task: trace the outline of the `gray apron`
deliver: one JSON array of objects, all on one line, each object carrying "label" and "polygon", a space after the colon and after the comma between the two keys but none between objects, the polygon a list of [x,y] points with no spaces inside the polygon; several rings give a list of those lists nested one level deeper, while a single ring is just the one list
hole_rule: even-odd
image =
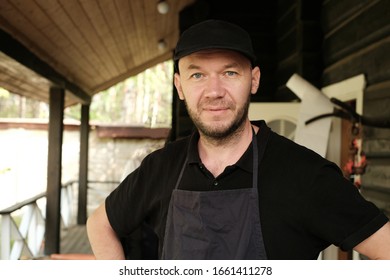
[{"label": "gray apron", "polygon": [[162,255],[162,259],[262,259],[267,259],[261,228],[259,209],[258,189],[257,185],[258,175],[258,164],[264,153],[266,142],[261,147],[260,153],[258,153],[257,140],[254,131],[252,140],[253,152],[253,177],[252,188],[244,188],[231,190],[213,191],[190,191],[178,189],[188,159],[186,159],[171,197],[168,211]]}]

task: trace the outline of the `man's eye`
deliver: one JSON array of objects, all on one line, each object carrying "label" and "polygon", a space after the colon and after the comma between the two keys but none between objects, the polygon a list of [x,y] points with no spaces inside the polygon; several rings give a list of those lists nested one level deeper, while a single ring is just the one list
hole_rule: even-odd
[{"label": "man's eye", "polygon": [[196,79],[198,79],[202,77],[202,74],[198,73],[195,73],[190,76]]},{"label": "man's eye", "polygon": [[224,74],[226,74],[226,76],[234,76],[238,73],[233,71],[228,71]]}]

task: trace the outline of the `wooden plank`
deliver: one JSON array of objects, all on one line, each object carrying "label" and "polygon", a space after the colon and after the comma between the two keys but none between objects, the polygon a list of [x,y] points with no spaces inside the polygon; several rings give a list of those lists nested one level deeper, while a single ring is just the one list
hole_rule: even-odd
[{"label": "wooden plank", "polygon": [[[388,136],[385,138],[379,137],[377,132],[368,133],[367,130],[373,131],[373,129],[365,128],[363,129],[364,133],[363,150],[369,158],[390,158],[390,140]],[[384,128],[380,131],[385,134],[389,134],[388,133]],[[369,134],[371,134],[370,138],[369,138],[365,135]]]},{"label": "wooden plank", "polygon": [[[382,122],[390,120],[390,76],[389,80],[369,86],[365,91],[364,100],[364,107],[363,116],[378,120]],[[365,126],[363,130],[364,136],[364,140],[363,144],[365,150],[368,154],[383,157],[390,157],[390,128],[381,128]]]},{"label": "wooden plank", "polygon": [[[377,188],[371,188],[370,186],[366,186],[362,185],[361,192],[364,197],[375,204],[378,207],[384,211],[387,216],[390,216],[390,202],[389,204],[390,198],[390,192],[386,190],[382,190]],[[362,178],[364,179],[364,175]]]},{"label": "wooden plank", "polygon": [[9,215],[27,205],[34,203],[38,200],[45,197],[46,195],[46,193],[41,193],[31,198],[25,200],[21,202],[15,204],[11,206],[4,209],[0,210],[0,215]]},{"label": "wooden plank", "polygon": [[76,226],[73,226],[69,228],[62,230],[61,235],[61,244],[60,249],[61,254],[92,254],[92,250],[88,239],[85,225],[80,225]]},{"label": "wooden plank", "polygon": [[329,65],[340,59],[374,43],[387,36],[390,34],[390,22],[387,15],[390,13],[390,6],[388,1],[372,1],[372,3],[376,3],[376,5],[371,5],[367,7],[367,9],[362,11],[334,32],[326,34],[324,42],[324,61],[325,65]]},{"label": "wooden plank", "polygon": [[368,164],[366,168],[366,171],[362,177],[362,185],[369,187],[372,189],[378,188],[379,189],[386,190],[390,192],[390,159],[372,159],[372,158],[368,160]]},{"label": "wooden plank", "polygon": [[81,114],[80,137],[80,147],[79,170],[79,181],[78,202],[78,206],[77,223],[80,225],[86,223],[87,219],[87,200],[88,178],[88,166],[89,144],[89,134],[90,128],[89,123],[89,119],[90,105],[81,105]]},{"label": "wooden plank", "polygon": [[98,44],[94,46],[96,49],[100,48],[104,49],[107,59],[104,61],[111,61],[112,65],[111,70],[115,76],[125,71],[126,67],[123,62],[120,56],[120,52],[115,44],[115,40],[102,10],[102,6],[100,2],[88,1],[82,1],[81,4],[84,10],[88,12],[87,16],[89,20],[93,27],[93,32],[97,34],[98,38]]},{"label": "wooden plank", "polygon": [[292,9],[297,9],[298,1],[292,0],[278,0],[277,3],[278,9],[278,13],[279,17],[282,17]]},{"label": "wooden plank", "polygon": [[43,61],[37,56],[24,46],[17,41],[4,31],[0,30],[0,42],[7,42],[0,45],[0,51],[4,52],[8,56],[14,59],[25,66],[37,73],[41,75],[55,84],[63,86],[70,91],[72,91],[75,96],[81,99],[81,102],[90,103],[91,99],[90,95],[88,94],[82,89],[77,85],[71,82],[45,62]]},{"label": "wooden plank", "polygon": [[72,22],[74,22],[75,26],[77,27],[74,32],[79,33],[82,39],[79,38],[81,45],[81,47],[84,46],[83,50],[89,54],[92,63],[95,64],[96,73],[105,77],[111,77],[115,75],[115,69],[113,66],[110,55],[106,49],[102,47],[102,41],[97,35],[91,19],[88,17],[84,8],[79,1],[62,1],[61,4],[63,8],[70,17]]},{"label": "wooden plank", "polygon": [[[130,35],[126,33],[126,28],[123,24],[121,16],[123,11],[122,10],[122,5],[128,6],[129,5],[127,1],[112,1],[110,0],[105,2],[99,1],[104,9],[104,16],[107,23],[115,41],[116,46],[119,52],[121,60],[123,61],[124,68],[121,73],[128,71],[129,68],[134,66],[134,62],[129,52],[131,48],[127,38]],[[136,49],[131,51],[136,53]],[[128,16],[127,14],[122,16]]]},{"label": "wooden plank", "polygon": [[[125,38],[126,35],[123,31],[122,26],[120,22],[118,14],[120,11],[120,6],[115,5],[118,3],[110,0],[106,0],[97,2],[99,7],[103,17],[105,27],[104,27],[99,26],[102,31],[106,31],[109,33],[102,32],[101,36],[104,41],[106,38],[111,36],[112,39],[109,41],[112,43],[109,47],[109,51],[112,52],[118,66],[118,73],[122,73],[126,71],[128,67],[123,59],[128,52],[127,45]],[[103,29],[107,27],[107,31]]]},{"label": "wooden plank", "polygon": [[46,226],[45,237],[45,246],[44,250],[46,255],[49,255],[53,253],[59,253],[60,247],[60,225],[61,191],[62,158],[63,127],[64,101],[64,90],[60,88],[51,88],[50,93],[50,110],[49,131],[48,160],[47,183],[46,221],[45,222]]},{"label": "wooden plank", "polygon": [[390,79],[389,79],[382,82],[369,85],[367,87],[365,91],[364,100],[367,101],[377,99],[385,99],[390,98]]},{"label": "wooden plank", "polygon": [[141,60],[146,60],[144,59],[149,56],[147,50],[148,46],[147,42],[145,45],[147,33],[142,31],[146,31],[141,27],[145,26],[144,17],[145,17],[143,5],[142,1],[131,1],[130,6],[131,16],[133,20],[134,26],[136,32],[136,36],[137,40],[139,40],[138,44],[140,48],[138,50],[138,56],[139,54]]},{"label": "wooden plank", "polygon": [[[3,118],[5,119],[0,119],[0,129],[4,129],[21,128],[29,130],[43,130],[47,131],[48,129],[48,124],[45,120],[41,121],[40,121],[36,119],[23,119],[15,118],[17,119],[7,118]],[[69,131],[75,131],[79,130],[79,125],[75,124],[73,124],[67,123],[69,124],[64,124],[64,130]]]},{"label": "wooden plank", "polygon": [[331,65],[329,65],[324,69],[323,76],[323,82],[324,86],[334,83],[339,82],[343,80],[360,74],[365,73],[368,84],[374,84],[388,80],[390,80],[390,57],[388,54],[390,47],[390,36],[389,36],[350,55],[346,56],[342,59]]},{"label": "wooden plank", "polygon": [[[303,52],[301,53],[300,66],[299,65],[301,76],[315,86],[315,87],[320,88],[321,86],[321,77],[322,71],[321,58],[321,54],[320,52],[316,52],[312,51],[314,52]],[[293,74],[292,72],[291,75]]]},{"label": "wooden plank", "polygon": [[278,17],[278,38],[277,45],[278,67],[275,80],[278,88],[274,96],[276,101],[290,101],[296,99],[295,95],[285,89],[285,84],[290,77],[295,73],[300,75],[311,83],[318,87],[320,86],[322,67],[321,46],[322,48],[322,35],[318,17],[321,7],[318,1],[299,1],[294,3],[287,1],[282,1],[278,7],[284,7],[285,13]]},{"label": "wooden plank", "polygon": [[3,75],[0,74],[0,87],[7,89],[10,93],[15,94],[16,94],[40,101],[42,101],[48,103],[47,97],[43,93],[49,89],[49,86],[43,86],[39,88],[35,85],[33,85],[25,83],[24,84],[22,80],[13,79],[13,77],[7,76],[7,80],[3,79]]},{"label": "wooden plank", "polygon": [[[364,102],[364,116],[369,118],[376,119],[390,120],[390,87],[388,96],[384,98],[370,99],[365,99]],[[390,134],[390,129],[389,132]]]},{"label": "wooden plank", "polygon": [[[36,54],[41,55],[45,53],[43,48],[37,49],[37,46],[32,42],[40,42],[40,45],[47,46],[51,44],[50,40],[38,29],[37,29],[35,25],[24,13],[20,8],[15,1],[9,0],[0,1],[1,5],[1,13],[0,20],[2,28],[8,33],[13,35],[14,39],[19,41],[27,48],[28,48]],[[28,6],[29,10],[33,11],[37,9],[36,1],[29,1]],[[25,30],[25,32],[21,34],[20,30]],[[22,4],[27,5],[27,2]],[[0,40],[4,43],[6,41]]]},{"label": "wooden plank", "polygon": [[[148,47],[149,57],[155,57],[158,52],[156,54],[155,50],[158,50],[158,41],[163,38],[166,32],[166,27],[164,19],[169,15],[162,15],[158,12],[155,1],[147,0],[146,1],[142,1],[144,13],[143,18],[144,25],[147,31],[145,38],[153,39],[149,42]],[[172,5],[170,5],[170,9],[173,9]]]},{"label": "wooden plank", "polygon": [[[382,209],[389,215],[390,213],[390,129],[370,127],[366,125],[363,129],[363,150],[366,154],[368,163],[365,174],[362,177],[362,193],[365,197],[373,202]],[[390,118],[390,78],[386,81],[369,85],[365,92],[364,99],[364,116],[389,120]]]},{"label": "wooden plank", "polygon": [[323,1],[323,4],[321,16],[322,25],[324,33],[330,33],[341,26],[360,11],[365,9],[369,5],[371,5],[378,1],[366,0],[358,0],[360,1],[352,0],[342,0],[344,1],[336,0],[330,0],[326,1]]},{"label": "wooden plank", "polygon": [[118,16],[121,22],[122,27],[123,31],[126,35],[125,38],[128,49],[128,53],[125,57],[125,62],[128,68],[129,67],[138,65],[142,63],[142,61],[137,54],[139,49],[142,47],[139,44],[138,40],[136,40],[136,32],[133,18],[129,15],[131,14],[131,10],[129,1],[116,0],[115,2],[117,7],[122,11]]},{"label": "wooden plank", "polygon": [[295,73],[296,73],[300,74],[299,65],[299,60],[300,58],[298,53],[294,53],[293,55],[284,60],[279,62],[277,72],[277,76],[276,78],[278,86],[280,86],[285,85],[290,77]]},{"label": "wooden plank", "polygon": [[[30,1],[27,6],[23,4],[13,2],[11,5],[13,8],[13,12],[4,15],[6,20],[12,23],[12,33],[17,35],[17,39],[21,41],[25,46],[38,56],[42,58],[49,64],[57,69],[62,73],[67,74],[72,72],[64,66],[70,61],[72,61],[69,67],[73,67],[73,70],[80,68],[82,72],[83,67],[78,63],[82,60],[77,57],[73,58],[73,55],[69,55],[68,52],[64,52],[63,49],[68,47],[67,42],[63,40],[62,34],[48,16],[42,9],[39,3],[35,1]],[[76,76],[67,77],[72,80],[77,80]],[[17,31],[14,30],[23,30],[23,34]]]},{"label": "wooden plank", "polygon": [[[51,25],[44,27],[48,30],[46,32],[50,37],[56,39],[53,44],[57,46],[55,49],[50,49],[50,53],[54,57],[69,59],[60,63],[68,62],[68,71],[71,71],[75,80],[81,79],[87,83],[82,85],[90,89],[91,84],[95,84],[97,80],[103,78],[102,74],[98,70],[98,66],[96,56],[94,56],[90,46],[86,42],[78,27],[73,19],[73,11],[77,8],[73,5],[73,10],[69,12],[62,6],[60,2],[54,1],[46,1],[39,6],[47,16],[51,23]],[[85,53],[92,54],[86,56]],[[68,31],[72,29],[72,33]],[[77,5],[78,3],[71,2]]]},{"label": "wooden plank", "polygon": [[134,127],[110,126],[97,126],[96,129],[98,137],[105,138],[130,138],[134,139],[139,138],[162,139],[166,139],[169,133],[170,129],[168,128],[156,128]]},{"label": "wooden plank", "polygon": [[299,38],[298,44],[298,48],[300,51],[313,52],[318,52],[322,51],[322,47],[323,39],[320,25],[318,21],[303,21],[298,23],[297,28],[298,26],[298,40]]},{"label": "wooden plank", "polygon": [[1,53],[0,54],[0,80],[5,86],[4,88],[8,89],[9,88],[18,89],[18,91],[13,93],[25,92],[33,94],[31,95],[36,95],[35,99],[43,100],[47,100],[47,93],[51,84],[48,80],[38,75],[34,72]]},{"label": "wooden plank", "polygon": [[[0,52],[0,86],[12,93],[20,95],[29,98],[47,103],[49,103],[48,93],[52,83],[47,79],[19,63],[11,58]],[[70,106],[74,104],[79,101],[79,98],[68,91],[66,91],[65,106]]]},{"label": "wooden plank", "polygon": [[285,34],[284,35],[283,37],[278,39],[277,50],[278,48],[277,56],[278,54],[278,61],[280,62],[286,59],[287,59],[298,52],[298,44],[297,40],[298,34],[298,30],[295,23],[293,28],[289,33]]},{"label": "wooden plank", "polygon": [[147,9],[154,13],[152,15],[155,20],[154,24],[155,28],[155,37],[157,41],[163,39],[167,45],[166,50],[160,50],[160,53],[168,51],[170,52],[175,46],[179,34],[178,29],[178,19],[177,14],[173,16],[172,11],[177,11],[179,7],[183,1],[172,1],[168,4],[170,4],[170,11],[172,12],[167,15],[161,15],[157,10],[156,6],[156,2],[152,1],[147,1],[146,3]]},{"label": "wooden plank", "polygon": [[[7,69],[0,67],[0,77],[1,81],[23,91],[34,93],[38,99],[47,99],[47,95],[43,94],[41,89],[47,89],[52,85],[49,81],[37,75],[31,71],[28,71],[25,69],[17,73],[12,73]],[[31,76],[24,75],[31,72]]]}]

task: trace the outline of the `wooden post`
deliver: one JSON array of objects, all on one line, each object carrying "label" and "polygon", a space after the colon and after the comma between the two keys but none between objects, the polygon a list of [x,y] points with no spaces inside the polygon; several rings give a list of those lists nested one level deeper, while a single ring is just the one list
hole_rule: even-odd
[{"label": "wooden post", "polygon": [[63,131],[64,100],[65,94],[65,89],[53,87],[50,90],[50,101],[49,108],[50,112],[48,138],[48,156],[47,179],[47,193],[46,216],[45,247],[44,251],[46,255],[54,253],[59,253],[60,247],[60,223],[61,217],[60,213],[61,205],[61,183],[62,153]]},{"label": "wooden post", "polygon": [[87,219],[87,199],[88,177],[88,153],[89,131],[89,113],[90,105],[82,105],[81,110],[80,142],[79,177],[79,186],[78,207],[77,224],[85,224]]}]

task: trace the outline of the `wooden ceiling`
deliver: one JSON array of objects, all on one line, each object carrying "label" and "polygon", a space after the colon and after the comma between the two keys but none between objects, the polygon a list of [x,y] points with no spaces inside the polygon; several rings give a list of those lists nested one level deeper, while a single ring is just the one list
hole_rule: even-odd
[{"label": "wooden ceiling", "polygon": [[[195,0],[167,0],[170,11],[166,14],[160,14],[157,9],[158,0],[4,0],[0,0],[0,29],[1,33],[0,54],[0,86],[14,93],[48,102],[50,85],[57,84],[66,88],[66,107],[79,102],[88,103],[92,95],[101,91],[160,62],[170,59],[179,34],[179,12],[188,5],[192,4]],[[158,44],[162,39],[167,46],[161,50]]]}]

